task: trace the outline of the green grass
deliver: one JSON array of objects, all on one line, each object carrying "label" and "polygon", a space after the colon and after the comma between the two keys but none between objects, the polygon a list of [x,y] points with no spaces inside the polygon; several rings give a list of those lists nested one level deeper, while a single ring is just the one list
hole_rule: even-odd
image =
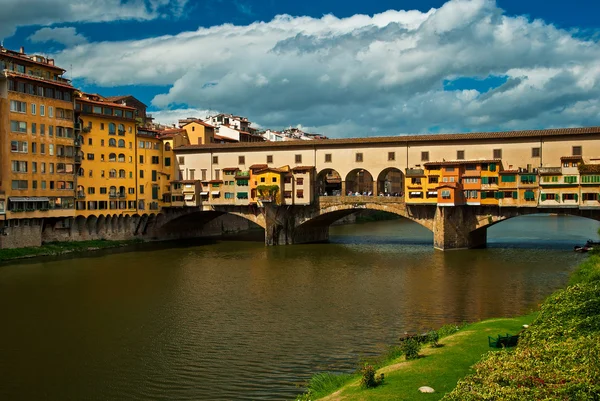
[{"label": "green grass", "polygon": [[39,247],[32,247],[5,249],[0,249],[0,261],[40,256],[57,255],[65,253],[89,251],[91,249],[102,249],[118,247],[144,242],[140,240],[116,241],[108,240],[91,240],[87,241],[59,242],[53,242],[47,243]]},{"label": "green grass", "polygon": [[[342,387],[340,395],[345,401],[362,400],[439,400],[448,392],[454,389],[459,379],[472,372],[471,366],[480,360],[483,355],[492,349],[488,346],[488,336],[496,336],[497,334],[516,333],[522,329],[522,325],[531,323],[536,315],[533,314],[514,318],[492,319],[460,327],[455,325],[445,326],[443,332],[455,332],[439,341],[442,346],[434,349],[425,344],[421,350],[422,357],[416,360],[405,361],[403,356],[395,353],[395,359],[382,358],[389,364],[379,369],[376,374],[385,373],[385,379],[384,384],[374,389],[364,389],[359,386],[360,378],[357,374],[346,377],[344,381],[332,382],[324,394],[330,394]],[[298,399],[319,399],[324,397],[323,392],[312,391],[308,397]],[[430,386],[437,391],[432,394],[425,394],[418,391],[420,386]],[[388,355],[394,356],[393,349]],[[309,383],[308,389],[312,389]]]}]

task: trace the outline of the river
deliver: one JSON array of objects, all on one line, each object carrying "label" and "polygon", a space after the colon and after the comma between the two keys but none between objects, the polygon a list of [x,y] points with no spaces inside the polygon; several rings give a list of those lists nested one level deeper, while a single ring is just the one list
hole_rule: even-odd
[{"label": "river", "polygon": [[135,251],[109,250],[78,257],[48,258],[0,265],[0,400],[292,400],[301,390],[296,386],[319,370],[352,371],[360,358],[382,353],[399,335],[450,323],[526,313],[567,281],[569,272],[585,257],[572,251],[572,246],[597,237],[598,222],[574,217],[530,216],[508,220],[489,229],[487,249],[464,251],[440,252],[432,249],[432,233],[407,219],[333,227],[330,243],[266,248],[259,242],[234,240],[170,244],[143,244]]}]

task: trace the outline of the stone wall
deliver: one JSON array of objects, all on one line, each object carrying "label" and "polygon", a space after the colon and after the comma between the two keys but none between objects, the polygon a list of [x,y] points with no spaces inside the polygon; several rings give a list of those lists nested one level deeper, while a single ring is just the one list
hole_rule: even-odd
[{"label": "stone wall", "polygon": [[20,225],[17,227],[11,226],[5,228],[5,235],[0,235],[0,249],[7,248],[36,247],[42,245],[42,229],[41,225],[32,225],[24,226]]}]

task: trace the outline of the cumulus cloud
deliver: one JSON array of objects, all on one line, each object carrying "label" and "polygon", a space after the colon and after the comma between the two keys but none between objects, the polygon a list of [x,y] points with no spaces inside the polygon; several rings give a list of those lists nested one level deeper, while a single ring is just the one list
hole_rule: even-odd
[{"label": "cumulus cloud", "polygon": [[131,20],[150,20],[168,15],[179,16],[188,0],[55,0],[2,0],[0,16],[0,38],[6,38],[12,36],[18,26],[39,25],[50,25],[58,23],[87,22],[101,22]]},{"label": "cumulus cloud", "polygon": [[[93,43],[66,50],[55,56],[62,65],[76,64],[78,78],[97,85],[164,85],[170,89],[155,96],[151,103],[157,108],[170,109],[182,104],[195,109],[213,109],[244,115],[266,127],[276,128],[300,124],[332,136],[382,135],[410,132],[492,130],[599,124],[598,101],[600,97],[600,43],[594,39],[584,40],[543,21],[505,15],[493,0],[451,0],[441,7],[427,12],[390,10],[373,16],[360,15],[344,18],[327,15],[320,18],[277,16],[272,21],[240,26],[228,24],[178,34],[135,41]],[[444,88],[444,82],[466,76],[481,80],[489,76],[506,76],[508,81],[499,87],[480,92],[477,87],[451,90]]]},{"label": "cumulus cloud", "polygon": [[50,28],[46,27],[40,29],[30,36],[29,36],[28,40],[34,43],[41,43],[51,41],[59,43],[69,47],[87,43],[87,39],[82,34],[78,34],[74,27]]}]

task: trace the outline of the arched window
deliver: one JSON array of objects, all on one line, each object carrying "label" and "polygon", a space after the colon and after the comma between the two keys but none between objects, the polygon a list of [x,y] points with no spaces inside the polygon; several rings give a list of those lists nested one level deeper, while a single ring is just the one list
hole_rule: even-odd
[{"label": "arched window", "polygon": [[116,140],[114,138],[110,138],[109,141],[108,145],[111,147],[116,147]]},{"label": "arched window", "polygon": [[116,154],[114,153],[110,153],[109,156],[109,162],[115,162],[116,160]]},{"label": "arched window", "polygon": [[116,178],[116,171],[115,169],[111,169],[109,172],[109,177],[112,178]]},{"label": "arched window", "polygon": [[85,176],[84,175],[84,170],[83,168],[79,168],[78,172],[78,176],[81,177]]},{"label": "arched window", "polygon": [[84,198],[85,196],[85,190],[83,186],[79,185],[77,187],[77,197],[80,198]]},{"label": "arched window", "polygon": [[121,186],[120,185],[119,190],[120,195],[125,196],[126,192],[126,190],[125,186]]},{"label": "arched window", "polygon": [[116,188],[115,186],[111,186],[109,190],[110,197],[111,196],[116,196]]},{"label": "arched window", "polygon": [[171,150],[171,146],[169,142],[166,142],[165,145],[165,149],[166,151],[170,151]]},{"label": "arched window", "polygon": [[118,147],[123,148],[125,148],[125,141],[123,139],[119,139],[118,143]]},{"label": "arched window", "polygon": [[121,154],[118,155],[118,162],[125,162],[125,155],[121,153]]},{"label": "arched window", "polygon": [[124,169],[120,169],[119,172],[119,178],[126,178],[126,173]]},{"label": "arched window", "polygon": [[118,135],[125,135],[125,128],[123,124],[119,124],[118,127]]},{"label": "arched window", "polygon": [[109,134],[111,135],[115,135],[116,133],[116,126],[113,122],[109,123]]}]

